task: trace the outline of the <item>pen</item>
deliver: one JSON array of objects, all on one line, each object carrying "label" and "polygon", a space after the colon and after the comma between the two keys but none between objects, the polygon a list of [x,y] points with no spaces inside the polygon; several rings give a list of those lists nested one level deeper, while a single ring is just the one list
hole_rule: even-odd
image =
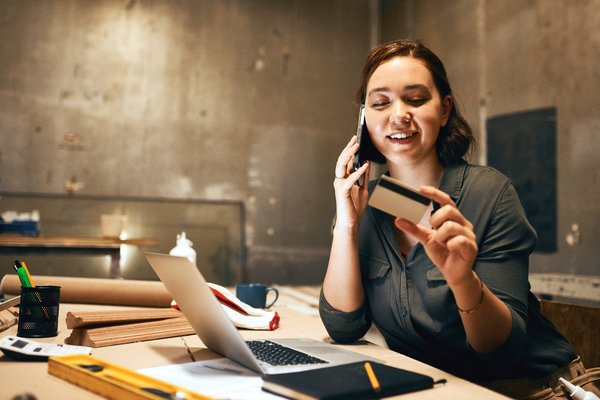
[{"label": "pen", "polygon": [[364,366],[365,370],[369,379],[371,386],[375,392],[380,392],[381,388],[380,384],[374,372],[370,363],[365,361]]},{"label": "pen", "polygon": [[[36,287],[36,286],[25,263],[26,262],[21,262],[21,264],[27,276],[30,286],[31,287]],[[45,317],[49,319],[49,316],[47,308],[42,306],[43,307],[41,307]],[[36,292],[35,295],[39,303],[43,303],[39,292]]]},{"label": "pen", "polygon": [[32,287],[30,280],[29,282],[28,274],[27,270],[23,268],[22,264],[19,260],[15,260],[14,265],[14,267],[16,271],[22,286],[25,287]]},{"label": "pen", "polygon": [[[17,273],[22,286],[29,288],[34,288],[35,284],[32,279],[28,269],[24,262],[20,262],[19,260],[15,260],[13,267],[14,267]],[[35,303],[42,303],[42,299],[38,291],[32,294],[35,297],[29,297]],[[49,318],[48,310],[44,307],[40,306],[41,309],[45,318]],[[38,314],[40,310],[35,310],[36,314]]]}]

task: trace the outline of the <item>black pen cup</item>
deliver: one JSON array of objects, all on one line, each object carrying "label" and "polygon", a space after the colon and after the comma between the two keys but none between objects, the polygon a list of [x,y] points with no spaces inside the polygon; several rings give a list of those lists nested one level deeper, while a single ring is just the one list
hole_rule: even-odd
[{"label": "black pen cup", "polygon": [[47,286],[25,287],[22,286],[19,310],[18,327],[17,336],[23,337],[36,338],[50,337],[57,336],[58,332],[59,301],[60,299],[60,286]]}]

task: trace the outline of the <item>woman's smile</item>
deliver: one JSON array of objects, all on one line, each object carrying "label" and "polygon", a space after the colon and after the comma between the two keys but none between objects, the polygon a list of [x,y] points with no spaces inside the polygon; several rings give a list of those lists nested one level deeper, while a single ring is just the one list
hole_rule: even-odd
[{"label": "woman's smile", "polygon": [[398,132],[395,132],[387,136],[387,139],[393,144],[409,144],[417,133],[413,131],[402,131]]}]

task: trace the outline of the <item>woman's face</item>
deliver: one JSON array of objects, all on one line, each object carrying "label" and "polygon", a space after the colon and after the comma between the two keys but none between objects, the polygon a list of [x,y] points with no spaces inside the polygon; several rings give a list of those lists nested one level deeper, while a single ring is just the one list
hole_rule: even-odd
[{"label": "woman's face", "polygon": [[383,62],[371,75],[366,88],[366,122],[372,142],[388,161],[395,164],[415,164],[425,162],[439,162],[436,150],[436,141],[440,130],[447,122],[452,103],[450,96],[442,99],[434,83],[432,75],[421,60],[408,56],[398,56]]}]

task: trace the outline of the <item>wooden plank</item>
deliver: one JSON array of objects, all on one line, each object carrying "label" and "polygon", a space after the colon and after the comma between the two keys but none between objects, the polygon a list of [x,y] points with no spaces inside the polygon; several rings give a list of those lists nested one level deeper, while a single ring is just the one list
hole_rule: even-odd
[{"label": "wooden plank", "polygon": [[7,300],[0,302],[0,311],[5,310],[11,307],[18,305],[20,302],[20,295],[16,296]]},{"label": "wooden plank", "polygon": [[18,321],[17,317],[17,313],[15,310],[14,314],[10,309],[0,310],[0,332],[5,330],[9,328],[14,325],[16,325]]},{"label": "wooden plank", "polygon": [[165,338],[169,337],[190,335],[195,333],[193,329],[184,317],[178,317],[154,321],[129,324],[112,325],[103,327],[93,328],[79,328],[73,329],[70,336],[64,340],[66,344],[71,344],[88,346],[93,348]]},{"label": "wooden plank", "polygon": [[88,311],[68,312],[66,318],[67,329],[80,328],[103,325],[109,325],[138,322],[181,317],[183,313],[172,308],[137,308],[131,309],[104,311]]}]

